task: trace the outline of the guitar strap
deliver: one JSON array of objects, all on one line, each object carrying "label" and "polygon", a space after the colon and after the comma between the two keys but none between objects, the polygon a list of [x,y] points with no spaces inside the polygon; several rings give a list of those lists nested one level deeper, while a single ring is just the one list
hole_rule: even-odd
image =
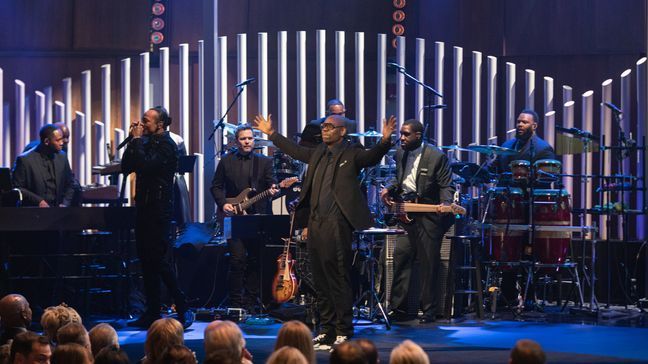
[{"label": "guitar strap", "polygon": [[430,171],[428,171],[428,161],[429,153],[426,153],[428,145],[424,141],[422,151],[418,166],[418,169],[416,179],[417,196],[421,197],[421,194],[424,190],[429,178]]}]

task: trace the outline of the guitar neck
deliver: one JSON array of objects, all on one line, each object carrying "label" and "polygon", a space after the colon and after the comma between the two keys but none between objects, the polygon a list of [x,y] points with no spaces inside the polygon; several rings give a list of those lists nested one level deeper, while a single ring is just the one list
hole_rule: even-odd
[{"label": "guitar neck", "polygon": [[451,209],[447,206],[443,205],[423,204],[404,202],[402,205],[402,211],[405,212],[451,212]]},{"label": "guitar neck", "polygon": [[241,208],[241,210],[245,210],[257,202],[270,196],[271,189],[268,189],[243,202],[240,204]]}]

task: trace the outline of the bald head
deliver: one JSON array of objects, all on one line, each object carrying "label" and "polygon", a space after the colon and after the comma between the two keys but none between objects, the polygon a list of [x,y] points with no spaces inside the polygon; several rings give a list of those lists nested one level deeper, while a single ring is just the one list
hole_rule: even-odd
[{"label": "bald head", "polygon": [[10,294],[0,299],[0,320],[2,328],[28,328],[32,319],[32,313],[28,301],[22,295],[16,294]]},{"label": "bald head", "polygon": [[66,152],[67,152],[67,147],[69,143],[70,134],[70,130],[69,129],[65,122],[57,122],[53,124],[61,130],[63,137],[63,145],[62,150]]}]

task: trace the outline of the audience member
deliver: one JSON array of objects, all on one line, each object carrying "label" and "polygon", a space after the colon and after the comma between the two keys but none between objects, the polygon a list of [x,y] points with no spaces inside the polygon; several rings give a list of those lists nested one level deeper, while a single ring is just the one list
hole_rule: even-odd
[{"label": "audience member", "polygon": [[544,364],[546,361],[546,356],[541,346],[536,342],[532,340],[526,339],[522,339],[517,341],[515,345],[511,351],[509,362],[511,364]]},{"label": "audience member", "polygon": [[113,327],[106,323],[100,323],[95,326],[89,331],[89,335],[92,352],[94,357],[96,357],[100,350],[106,347],[113,346],[119,348],[119,344],[118,337],[117,333]]},{"label": "audience member", "polygon": [[306,358],[301,351],[294,347],[288,346],[284,346],[273,352],[266,362],[266,364],[308,364],[309,362]]},{"label": "audience member", "polygon": [[1,316],[0,326],[2,330],[2,334],[0,337],[0,345],[9,343],[7,342],[13,339],[19,333],[27,331],[32,319],[32,313],[28,301],[22,295],[16,294],[9,294],[0,299],[0,318]]},{"label": "audience member", "polygon": [[29,331],[27,331],[16,335],[12,342],[8,362],[13,364],[34,363],[49,363],[52,356],[52,352],[48,338]]},{"label": "audience member", "polygon": [[359,340],[354,340],[362,349],[369,364],[375,364],[380,363],[377,349],[375,345],[371,340],[367,339],[357,339]]},{"label": "audience member", "polygon": [[[0,345],[0,364],[7,364],[11,363],[10,360],[10,355],[11,345],[10,343],[8,344]],[[13,340],[10,341],[13,342]]]},{"label": "audience member", "polygon": [[206,358],[212,362],[217,362],[216,359],[220,360],[224,363],[242,363],[244,364],[251,363],[252,357],[245,347],[246,343],[240,328],[234,323],[230,321],[221,321],[217,320],[212,322],[206,327],[204,335],[204,342]]},{"label": "audience member", "polygon": [[346,341],[334,347],[331,353],[330,360],[330,364],[367,364],[368,362],[363,350],[356,342],[350,341]]},{"label": "audience member", "polygon": [[147,335],[145,343],[145,357],[142,361],[143,364],[153,364],[162,363],[161,356],[164,352],[177,345],[184,345],[184,341],[183,334],[184,332],[182,324],[177,320],[170,318],[162,318],[153,322],[147,331]]},{"label": "audience member", "polygon": [[391,351],[390,359],[389,364],[429,364],[429,357],[422,348],[411,340],[405,340]]},{"label": "audience member", "polygon": [[91,355],[91,352],[84,347],[78,344],[74,343],[70,343],[66,344],[61,344],[57,345],[53,352],[52,357],[51,364],[93,364],[93,359]]},{"label": "audience member", "polygon": [[167,364],[197,364],[197,360],[194,353],[190,349],[183,345],[175,345],[164,352],[161,358],[160,363]]},{"label": "audience member", "polygon": [[41,317],[41,324],[44,334],[47,335],[52,343],[56,343],[56,336],[58,329],[70,323],[77,323],[82,324],[82,319],[76,310],[67,306],[64,302],[60,305],[46,308]]},{"label": "audience member", "polygon": [[127,353],[118,347],[113,345],[105,347],[100,350],[95,357],[94,364],[129,364],[130,362]]},{"label": "audience member", "polygon": [[274,349],[275,351],[283,347],[288,346],[298,349],[303,355],[307,359],[308,363],[315,364],[315,356],[312,339],[312,335],[310,330],[304,323],[294,320],[293,321],[289,321],[283,324],[278,333],[276,343]]},{"label": "audience member", "polygon": [[78,323],[69,323],[62,327],[58,330],[56,335],[58,344],[64,344],[75,343],[80,345],[84,347],[91,353],[92,353],[89,335],[86,329],[82,324]]}]

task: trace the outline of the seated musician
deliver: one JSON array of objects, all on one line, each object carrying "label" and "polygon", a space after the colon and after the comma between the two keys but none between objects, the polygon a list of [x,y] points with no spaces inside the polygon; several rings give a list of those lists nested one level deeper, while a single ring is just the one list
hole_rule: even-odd
[{"label": "seated musician", "polygon": [[[254,153],[255,142],[252,128],[246,124],[242,124],[236,130],[235,134],[237,151],[226,155],[219,161],[212,183],[211,192],[220,212],[229,215],[235,214],[235,206],[226,200],[235,197],[248,187],[260,192],[270,189],[273,195],[278,192],[274,185],[272,159],[263,155]],[[254,312],[259,302],[259,250],[261,241],[234,238],[228,241],[230,256],[229,289],[229,307],[245,308]],[[246,211],[247,214],[272,214],[271,201],[266,199],[257,202]]]},{"label": "seated musician", "polygon": [[[405,313],[409,311],[407,305],[408,291],[414,261],[419,259],[420,275],[420,309],[424,312],[419,322],[426,323],[435,321],[438,309],[440,288],[439,283],[440,251],[442,238],[453,222],[453,216],[449,214],[427,213],[416,213],[409,216],[415,220],[410,224],[401,224],[408,234],[399,236],[396,240],[393,257],[394,264],[391,302],[394,309],[391,315],[394,320],[409,319]],[[452,184],[451,173],[447,156],[434,146],[423,142],[423,124],[411,118],[403,123],[400,130],[400,149],[396,152],[397,182],[381,191],[381,199],[387,205],[393,205],[394,199],[407,200],[428,204],[452,203],[455,190]]]},{"label": "seated musician", "polygon": [[66,140],[61,129],[52,123],[42,127],[39,132],[40,142],[37,147],[26,152],[17,157],[13,171],[13,185],[19,189],[22,195],[23,205],[43,207],[57,206],[66,207],[72,204],[76,193],[80,190],[78,184],[75,180],[66,154],[63,150]]},{"label": "seated musician", "polygon": [[[307,124],[301,134],[300,145],[310,147],[314,147],[322,143],[322,139],[320,126],[328,116],[335,115],[346,116],[346,110],[344,104],[339,99],[332,99],[327,102],[327,107],[325,116],[311,121]],[[356,132],[356,125],[355,121],[347,119],[347,134]]]},{"label": "seated musician", "polygon": [[538,114],[534,111],[530,109],[523,109],[517,118],[516,133],[514,138],[503,143],[502,147],[513,149],[519,153],[516,155],[499,155],[491,166],[495,172],[500,173],[511,172],[510,162],[520,160],[529,161],[532,166],[537,160],[548,159],[556,159],[553,148],[545,141],[538,136],[536,132],[539,120]]}]

